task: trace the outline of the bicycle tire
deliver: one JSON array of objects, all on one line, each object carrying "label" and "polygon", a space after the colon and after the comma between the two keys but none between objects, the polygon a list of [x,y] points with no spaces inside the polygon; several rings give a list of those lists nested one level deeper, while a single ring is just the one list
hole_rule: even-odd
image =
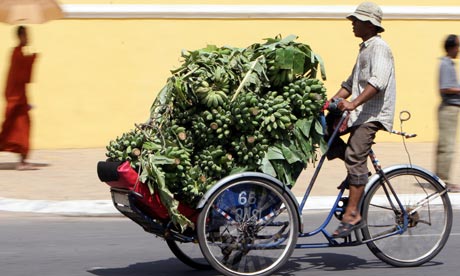
[{"label": "bicycle tire", "polygon": [[172,239],[167,239],[166,242],[168,246],[174,255],[182,262],[190,267],[199,270],[208,270],[212,269],[212,267],[203,256],[198,244],[193,242],[186,243],[182,243]]},{"label": "bicycle tire", "polygon": [[213,193],[201,211],[197,222],[198,240],[203,253],[207,260],[216,270],[225,275],[270,275],[284,265],[292,253],[296,245],[299,229],[299,221],[296,206],[286,192],[281,187],[262,178],[254,177],[243,179],[237,179],[222,186]]},{"label": "bicycle tire", "polygon": [[[422,265],[436,256],[446,244],[452,227],[452,209],[450,201],[444,187],[433,177],[422,170],[415,168],[401,168],[385,173],[407,213],[419,207],[408,219],[408,228],[402,233],[366,243],[372,253],[381,260],[393,266],[400,267],[409,267]],[[381,235],[386,234],[403,226],[403,216],[393,211],[388,204],[388,200],[380,183],[376,183],[367,193],[363,203],[363,218],[367,225],[361,230],[365,240],[377,239]],[[431,195],[428,201],[424,206],[419,202]],[[396,204],[393,196],[392,201]]]}]

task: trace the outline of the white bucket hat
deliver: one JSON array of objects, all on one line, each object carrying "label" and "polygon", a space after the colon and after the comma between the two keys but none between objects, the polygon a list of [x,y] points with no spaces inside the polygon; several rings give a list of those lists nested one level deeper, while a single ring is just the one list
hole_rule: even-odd
[{"label": "white bucket hat", "polygon": [[374,26],[378,27],[378,32],[384,32],[384,28],[381,26],[381,22],[383,17],[383,13],[381,9],[377,4],[370,2],[364,2],[359,5],[353,13],[348,15],[346,18],[350,20],[354,17],[355,18],[361,21],[370,21]]}]

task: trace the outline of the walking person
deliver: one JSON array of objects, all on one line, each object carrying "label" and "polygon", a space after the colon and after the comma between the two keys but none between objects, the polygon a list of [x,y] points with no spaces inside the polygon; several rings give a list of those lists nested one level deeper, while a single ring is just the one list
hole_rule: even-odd
[{"label": "walking person", "polygon": [[32,69],[37,56],[35,53],[30,55],[25,55],[23,49],[28,43],[27,29],[23,26],[18,26],[16,35],[20,43],[13,50],[6,82],[5,92],[6,106],[5,116],[0,135],[0,151],[5,151],[19,153],[20,157],[20,162],[16,168],[19,170],[24,170],[35,169],[32,165],[26,162],[29,152],[29,144],[31,123],[29,114],[30,106],[27,99],[26,90],[27,84],[31,81]]},{"label": "walking person", "polygon": [[367,157],[376,135],[377,131],[384,129],[388,131],[392,131],[395,108],[396,87],[394,63],[391,47],[378,34],[385,31],[381,24],[383,13],[377,4],[369,2],[359,4],[354,12],[347,17],[352,23],[354,35],[362,40],[357,59],[351,74],[342,84],[338,92],[333,96],[331,100],[342,99],[338,104],[339,110],[349,112],[348,128],[346,132],[350,134],[347,144],[339,138],[331,147],[327,156],[329,160],[338,157],[344,160],[347,171],[347,178],[345,182],[349,190],[349,200],[341,222],[338,227],[333,233],[333,237],[347,237],[354,230],[363,227],[359,207],[359,203],[364,193],[364,188],[368,181],[369,171],[367,167]]},{"label": "walking person", "polygon": [[460,192],[460,184],[455,184],[451,183],[450,179],[452,163],[455,153],[458,119],[460,108],[460,85],[458,81],[456,68],[453,59],[456,59],[459,51],[459,36],[451,34],[447,36],[443,46],[447,55],[441,58],[439,69],[439,91],[441,98],[441,103],[438,109],[438,138],[436,155],[435,170],[436,174],[446,183],[450,192]]}]

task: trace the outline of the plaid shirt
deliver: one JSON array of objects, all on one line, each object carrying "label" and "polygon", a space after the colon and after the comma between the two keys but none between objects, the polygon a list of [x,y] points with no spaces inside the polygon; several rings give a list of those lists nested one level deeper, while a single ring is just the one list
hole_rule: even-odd
[{"label": "plaid shirt", "polygon": [[384,40],[379,36],[375,36],[360,44],[359,54],[351,75],[346,81],[342,83],[342,87],[351,93],[351,101],[360,95],[368,83],[379,91],[376,95],[350,113],[349,127],[360,125],[367,122],[380,122],[388,132],[392,130],[395,107],[396,88],[395,73],[393,56],[391,50]]}]

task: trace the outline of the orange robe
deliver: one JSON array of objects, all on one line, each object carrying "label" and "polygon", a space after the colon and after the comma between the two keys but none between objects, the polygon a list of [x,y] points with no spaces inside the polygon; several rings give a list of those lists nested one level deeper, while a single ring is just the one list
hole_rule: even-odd
[{"label": "orange robe", "polygon": [[2,125],[2,130],[0,134],[0,151],[6,151],[18,153],[25,157],[29,151],[30,122],[29,111],[30,107],[27,100],[26,93],[26,85],[31,81],[32,67],[35,60],[35,55],[24,55],[22,51],[22,47],[18,45],[13,51],[5,89],[6,105],[5,119]]}]

